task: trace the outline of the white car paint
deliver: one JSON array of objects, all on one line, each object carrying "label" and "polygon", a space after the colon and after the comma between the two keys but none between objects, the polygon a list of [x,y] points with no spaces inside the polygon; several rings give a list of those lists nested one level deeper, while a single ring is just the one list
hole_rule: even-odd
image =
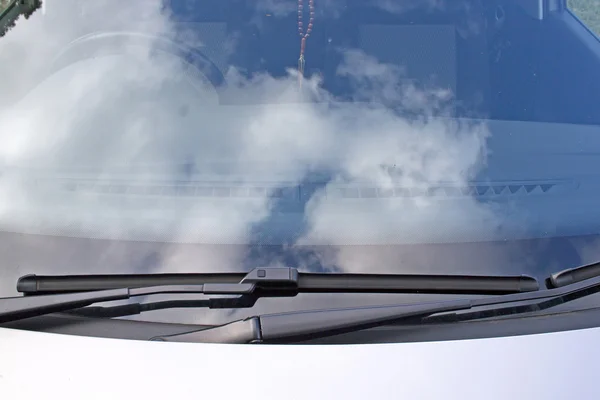
[{"label": "white car paint", "polygon": [[95,338],[32,332],[0,328],[0,399],[199,399],[447,399],[594,399],[600,396],[595,362],[600,356],[600,328],[553,333],[488,339],[377,345],[233,345],[153,342]]}]

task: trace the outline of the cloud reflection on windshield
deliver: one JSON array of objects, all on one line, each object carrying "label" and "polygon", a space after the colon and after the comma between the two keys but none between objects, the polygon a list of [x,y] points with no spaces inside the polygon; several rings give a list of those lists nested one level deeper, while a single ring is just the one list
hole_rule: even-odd
[{"label": "cloud reflection on windshield", "polygon": [[[499,222],[495,213],[467,193],[459,196],[431,196],[441,185],[458,192],[485,165],[488,131],[483,123],[460,121],[442,116],[452,93],[438,88],[422,89],[404,81],[402,68],[385,64],[357,49],[345,51],[337,73],[352,83],[356,102],[341,102],[324,88],[318,76],[305,79],[303,92],[298,92],[294,62],[286,76],[252,75],[233,68],[222,70],[228,85],[218,90],[189,73],[189,66],[175,58],[123,41],[95,49],[104,56],[80,61],[61,70],[41,82],[44,73],[67,43],[93,30],[142,32],[146,35],[179,36],[178,28],[155,2],[119,2],[119,12],[99,1],[88,1],[86,18],[79,18],[80,10],[52,2],[53,16],[33,15],[29,21],[21,21],[0,43],[3,77],[0,103],[12,105],[0,112],[0,160],[6,171],[0,187],[0,216],[5,229],[22,232],[113,240],[115,244],[101,247],[110,263],[96,261],[65,268],[65,272],[156,272],[236,270],[252,251],[246,245],[283,244],[286,252],[298,254],[311,249],[305,259],[316,260],[326,269],[369,272],[374,263],[362,262],[350,245],[417,244],[492,236]],[[140,247],[135,260],[116,261],[126,252],[118,240],[164,243]],[[223,248],[202,255],[179,247],[175,243],[204,243]],[[400,272],[397,262],[378,252],[377,272]],[[265,265],[279,265],[281,257],[260,252],[258,262]],[[303,202],[301,210],[285,203],[282,188],[291,190],[290,198]],[[279,229],[283,232],[279,243],[260,238]],[[422,268],[425,263],[410,262],[404,272]],[[314,183],[314,191],[302,192],[302,185]],[[56,265],[45,273],[61,273]],[[44,270],[41,259],[35,267]],[[389,109],[392,102],[401,109]],[[299,267],[312,268],[302,261]],[[256,259],[244,266],[257,265]]]}]

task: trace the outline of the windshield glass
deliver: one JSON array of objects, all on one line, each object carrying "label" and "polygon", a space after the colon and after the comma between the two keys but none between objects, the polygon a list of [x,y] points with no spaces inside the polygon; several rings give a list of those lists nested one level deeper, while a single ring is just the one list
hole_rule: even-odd
[{"label": "windshield glass", "polygon": [[600,42],[592,29],[600,24],[600,8],[587,0],[535,2],[518,0],[52,0],[0,1],[0,130],[0,296],[15,295],[16,278],[26,273],[47,274],[202,272],[247,271],[255,267],[286,266],[314,272],[411,273],[530,275],[537,277],[599,259],[600,210],[597,206],[600,141]]}]

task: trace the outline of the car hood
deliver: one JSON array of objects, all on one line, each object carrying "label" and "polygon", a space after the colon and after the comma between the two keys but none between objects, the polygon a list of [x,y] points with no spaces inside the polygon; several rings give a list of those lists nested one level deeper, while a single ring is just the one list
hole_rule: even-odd
[{"label": "car hood", "polygon": [[553,333],[487,339],[374,345],[236,345],[151,342],[95,338],[32,332],[0,328],[0,392],[3,398],[120,399],[142,398],[147,399],[177,398],[270,399],[321,398],[325,399],[408,398],[504,399],[509,398],[595,398],[600,392],[591,363],[600,356],[600,328]]}]

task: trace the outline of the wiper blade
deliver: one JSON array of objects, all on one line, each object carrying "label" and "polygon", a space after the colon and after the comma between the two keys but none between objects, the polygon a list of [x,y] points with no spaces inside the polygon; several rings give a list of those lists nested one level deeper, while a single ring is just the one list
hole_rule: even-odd
[{"label": "wiper blade", "polygon": [[[432,275],[397,275],[335,274],[319,274],[301,273],[293,268],[257,268],[245,275],[239,282],[231,283],[226,281],[239,277],[239,274],[213,274],[207,278],[201,274],[190,275],[186,274],[162,275],[143,275],[138,282],[133,275],[124,277],[116,275],[94,276],[72,276],[50,277],[26,276],[19,279],[18,288],[28,295],[20,297],[0,298],[0,323],[58,312],[77,310],[99,302],[128,299],[132,297],[163,294],[193,293],[207,295],[229,295],[234,297],[208,298],[205,303],[195,303],[189,306],[200,306],[214,308],[229,308],[252,307],[258,298],[292,296],[302,292],[321,293],[343,292],[376,293],[448,293],[479,294],[519,293],[539,290],[538,280],[527,276],[511,277]],[[96,308],[96,315],[128,315],[122,312],[134,313],[155,308],[151,305],[136,304],[119,310]],[[101,290],[102,287],[131,283],[134,278],[136,286]],[[95,310],[86,310],[91,315]]]},{"label": "wiper blade", "polygon": [[517,314],[546,309],[596,293],[600,291],[600,277],[592,279],[565,287],[534,292],[475,299],[466,299],[429,303],[394,305],[384,306],[287,312],[276,314],[259,315],[210,328],[172,335],[159,336],[151,339],[158,341],[241,343],[284,343],[304,341],[385,325],[411,318],[426,318],[439,313],[468,310],[478,307],[494,306],[480,313],[479,318],[491,317],[495,314]]},{"label": "wiper blade", "polygon": [[600,262],[590,264],[568,269],[552,274],[546,281],[548,287],[557,288],[562,287],[596,277],[600,277]]},{"label": "wiper blade", "polygon": [[276,288],[284,285],[301,293],[329,293],[333,292],[356,293],[425,293],[448,294],[503,294],[535,291],[539,289],[539,283],[535,278],[528,276],[442,275],[406,274],[355,274],[333,273],[303,273],[294,268],[257,268],[248,273],[196,273],[162,274],[71,275],[59,276],[25,275],[17,281],[17,291],[26,294],[46,294],[155,286],[160,285],[196,285],[218,283],[226,283],[265,282],[261,286]]}]

